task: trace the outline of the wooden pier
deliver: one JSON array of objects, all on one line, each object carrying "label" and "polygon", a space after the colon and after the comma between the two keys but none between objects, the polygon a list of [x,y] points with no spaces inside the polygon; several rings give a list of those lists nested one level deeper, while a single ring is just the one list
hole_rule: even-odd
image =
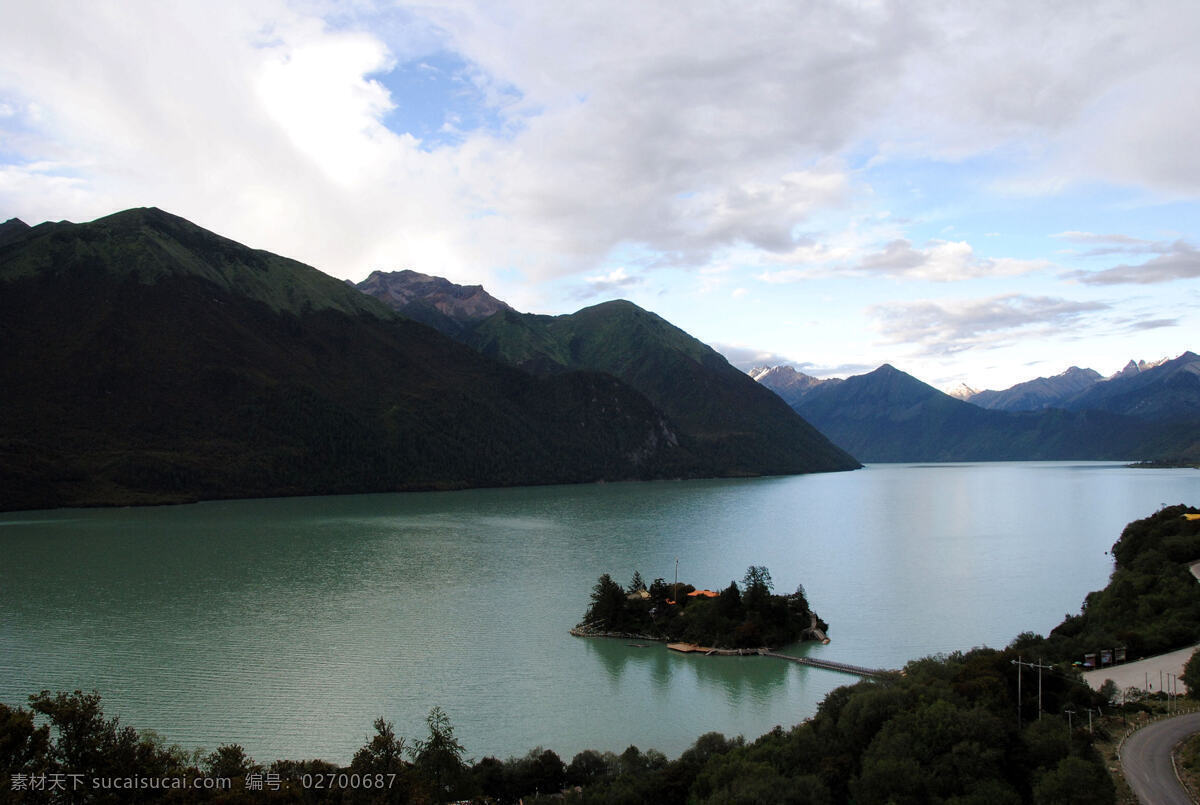
[{"label": "wooden pier", "polygon": [[678,642],[666,644],[668,649],[682,653],[700,653],[706,656],[754,656],[759,655],[763,652],[758,649],[724,649],[702,646],[693,643]]},{"label": "wooden pier", "polygon": [[873,669],[841,662],[807,657],[799,657],[768,651],[761,651],[760,655],[779,658],[792,661],[803,665],[841,672],[869,678],[879,678],[894,672],[884,669]]},{"label": "wooden pier", "polygon": [[768,656],[787,660],[812,667],[841,672],[868,678],[880,678],[895,672],[884,669],[874,669],[831,660],[786,655],[765,649],[717,649],[689,643],[668,643],[666,648],[682,653],[699,653],[709,656],[719,655],[724,656]]}]

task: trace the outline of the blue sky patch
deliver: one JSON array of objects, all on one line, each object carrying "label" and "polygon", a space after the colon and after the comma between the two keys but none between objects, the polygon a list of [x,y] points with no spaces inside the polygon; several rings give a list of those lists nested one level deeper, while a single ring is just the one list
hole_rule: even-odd
[{"label": "blue sky patch", "polygon": [[389,72],[370,76],[390,91],[395,108],[381,121],[393,132],[410,134],[421,141],[423,150],[431,151],[440,147],[458,145],[471,133],[480,130],[499,135],[504,134],[509,126],[502,107],[521,98],[515,88],[505,87],[493,92],[490,99],[483,86],[478,68],[451,52],[441,51],[399,65]]}]

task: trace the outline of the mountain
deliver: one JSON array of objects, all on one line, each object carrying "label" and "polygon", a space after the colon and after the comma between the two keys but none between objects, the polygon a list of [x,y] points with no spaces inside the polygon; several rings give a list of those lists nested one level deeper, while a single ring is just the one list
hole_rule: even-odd
[{"label": "mountain", "polygon": [[355,286],[361,291],[382,301],[391,308],[405,316],[429,325],[452,337],[461,336],[472,322],[478,322],[502,310],[511,310],[507,304],[491,296],[480,285],[466,286],[458,285],[443,278],[423,274],[409,270],[393,272],[374,271],[366,279]]},{"label": "mountain", "polygon": [[394,318],[389,310],[312,267],[264,251],[251,249],[156,208],[141,208],[120,213],[86,224],[44,223],[0,245],[0,279],[11,291],[19,281],[60,282],[64,293],[69,293],[75,283],[86,282],[166,287],[178,280],[199,280],[212,286],[218,292],[261,304],[272,312],[296,315],[325,310],[385,319]]},{"label": "mountain", "polygon": [[660,317],[628,301],[618,300],[595,305],[567,315],[550,316],[519,313],[507,307],[478,322],[459,317],[454,327],[442,330],[484,354],[542,378],[579,370],[608,374],[645,396],[678,428],[679,446],[690,451],[713,475],[772,474],[853,469],[860,464],[832,444],[777,396],[734,367],[718,353]]},{"label": "mountain", "polygon": [[967,401],[980,392],[964,383],[960,383],[946,392],[952,398]]},{"label": "mountain", "polygon": [[1106,380],[1131,377],[1166,363],[1168,359],[1164,358],[1158,361],[1150,362],[1143,360],[1136,361],[1132,359],[1120,370],[1109,377]]},{"label": "mountain", "polygon": [[[576,369],[537,377],[492,360],[418,322],[399,316],[380,302],[308,266],[224,238],[154,208],[131,210],[84,224],[49,223],[30,228],[5,226],[0,256],[0,509],[175,502],[208,498],[247,497],[712,475],[712,455],[697,455],[685,442],[696,441],[642,394],[606,373]],[[778,461],[748,458],[738,471],[776,471]]]},{"label": "mountain", "polygon": [[0,246],[18,239],[25,236],[32,228],[17,218],[13,218],[6,221],[0,225]]},{"label": "mountain", "polygon": [[1125,459],[1138,456],[1137,449],[1147,436],[1144,425],[1129,417],[1094,411],[1068,412],[1064,411],[1022,412],[991,411],[954,398],[887,364],[870,373],[851,377],[837,384],[824,384],[806,393],[794,408],[841,447],[866,461],[934,461],[1081,459]]},{"label": "mountain", "polygon": [[749,373],[750,377],[773,391],[792,406],[809,391],[825,383],[839,383],[841,379],[820,379],[800,372],[789,366],[777,366],[775,367],[760,367],[752,369]]},{"label": "mountain", "polygon": [[1063,406],[1071,410],[1099,410],[1130,415],[1144,420],[1159,421],[1186,419],[1200,419],[1200,356],[1188,351],[1173,359],[1160,361],[1153,364],[1129,362],[1126,368],[1109,379],[1091,386],[1065,400]]},{"label": "mountain", "polygon": [[1097,371],[1073,366],[1053,377],[1041,377],[1015,385],[1003,391],[989,390],[981,391],[963,399],[983,408],[1012,411],[1028,411],[1061,406],[1064,401],[1080,393],[1103,379]]}]

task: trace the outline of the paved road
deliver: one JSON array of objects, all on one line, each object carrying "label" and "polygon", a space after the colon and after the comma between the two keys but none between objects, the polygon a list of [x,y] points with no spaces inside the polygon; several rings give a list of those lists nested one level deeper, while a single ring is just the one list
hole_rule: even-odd
[{"label": "paved road", "polygon": [[1171,753],[1175,746],[1190,735],[1200,731],[1200,713],[1192,713],[1158,722],[1138,731],[1125,741],[1121,751],[1121,759],[1124,776],[1141,802],[1147,805],[1195,805],[1193,801],[1179,783],[1171,763]]},{"label": "paved road", "polygon": [[[1199,645],[1160,655],[1150,657],[1127,663],[1084,672],[1083,678],[1094,690],[1098,690],[1106,679],[1113,679],[1120,690],[1133,687],[1155,693],[1160,691],[1160,686],[1165,686],[1167,673],[1177,677],[1182,676],[1184,665]],[[1175,687],[1180,694],[1186,693],[1186,686],[1178,679]]]}]

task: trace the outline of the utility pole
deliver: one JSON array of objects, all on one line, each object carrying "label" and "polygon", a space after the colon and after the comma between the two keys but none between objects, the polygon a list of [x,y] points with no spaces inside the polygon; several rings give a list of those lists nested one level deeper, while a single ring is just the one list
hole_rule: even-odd
[{"label": "utility pole", "polygon": [[678,591],[678,570],[679,560],[677,556],[675,559],[675,569],[674,592],[674,597],[675,603],[677,607],[679,606]]},{"label": "utility pole", "polygon": [[1021,668],[1023,664],[1019,655],[1017,661],[1009,661],[1018,666],[1018,684],[1016,708],[1017,714],[1017,720],[1018,732],[1021,728],[1021,677],[1022,675]]},{"label": "utility pole", "polygon": [[1040,720],[1042,713],[1042,670],[1052,668],[1052,666],[1043,664],[1039,662],[1023,662],[1019,656],[1017,660],[1009,662],[1018,665],[1018,727],[1020,727],[1020,710],[1021,666],[1029,667],[1038,669],[1038,719]]},{"label": "utility pole", "polygon": [[1073,731],[1073,719],[1072,717],[1075,711],[1071,709],[1065,709],[1063,712],[1068,715],[1069,723],[1069,733]]}]

